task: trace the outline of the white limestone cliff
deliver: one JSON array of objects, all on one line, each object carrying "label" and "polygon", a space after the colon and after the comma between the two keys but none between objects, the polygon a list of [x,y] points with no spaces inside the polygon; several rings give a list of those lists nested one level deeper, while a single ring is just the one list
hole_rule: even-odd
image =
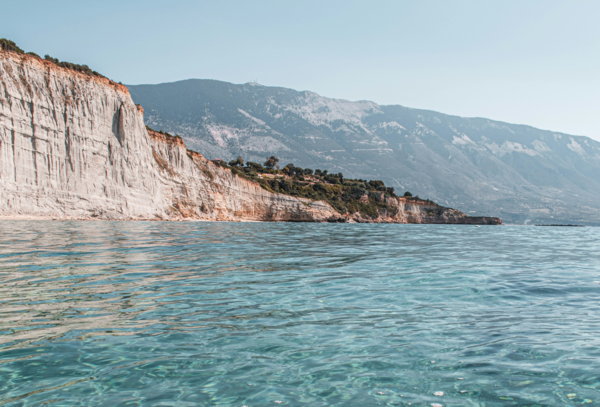
[{"label": "white limestone cliff", "polygon": [[124,86],[111,83],[107,79],[94,77],[65,69],[31,56],[2,52],[0,71],[0,181],[1,189],[0,213],[5,215],[16,214],[81,217],[99,215],[109,218],[138,217],[158,215],[162,212],[162,196],[155,174],[155,166],[143,121]]},{"label": "white limestone cliff", "polygon": [[[36,216],[56,218],[150,219],[267,220],[325,221],[340,216],[329,205],[267,192],[255,183],[237,177],[200,157],[193,159],[187,155],[184,144],[175,149],[166,141],[150,138],[143,122],[142,110],[135,106],[126,88],[107,79],[87,75],[64,68],[32,56],[0,51],[0,216]],[[168,155],[168,162],[164,165],[159,153]],[[211,180],[202,169],[209,169],[214,175]]]}]

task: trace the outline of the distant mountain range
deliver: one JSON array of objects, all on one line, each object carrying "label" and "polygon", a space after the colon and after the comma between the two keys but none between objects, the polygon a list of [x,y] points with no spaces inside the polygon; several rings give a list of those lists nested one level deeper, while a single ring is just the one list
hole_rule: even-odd
[{"label": "distant mountain range", "polygon": [[128,86],[134,102],[143,105],[146,125],[181,136],[189,147],[211,158],[231,159],[240,155],[246,160],[263,163],[269,155],[276,155],[282,164],[293,163],[297,166],[341,172],[347,177],[383,180],[400,194],[406,191],[473,215],[481,214],[502,217],[506,223],[569,223],[600,225],[600,143],[592,139],[481,118],[466,118],[394,105],[386,106],[367,101],[354,102],[323,97],[315,93],[249,83],[240,85],[217,81],[192,79],[173,83]]}]

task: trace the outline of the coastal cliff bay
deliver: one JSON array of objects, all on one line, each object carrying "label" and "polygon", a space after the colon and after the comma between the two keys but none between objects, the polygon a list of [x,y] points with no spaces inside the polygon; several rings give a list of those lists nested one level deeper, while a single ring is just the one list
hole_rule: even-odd
[{"label": "coastal cliff bay", "polygon": [[148,129],[144,124],[142,107],[134,104],[127,88],[83,66],[59,62],[49,57],[45,59],[13,49],[2,48],[0,56],[0,217],[28,217],[56,219],[172,220],[339,222],[420,223],[459,224],[502,224],[500,218],[467,216],[458,210],[442,207],[430,201],[409,196],[399,197],[380,181],[347,180],[340,174],[301,174],[290,165],[281,170],[255,168],[252,162],[243,167],[208,160],[201,154],[187,149],[182,138]]}]

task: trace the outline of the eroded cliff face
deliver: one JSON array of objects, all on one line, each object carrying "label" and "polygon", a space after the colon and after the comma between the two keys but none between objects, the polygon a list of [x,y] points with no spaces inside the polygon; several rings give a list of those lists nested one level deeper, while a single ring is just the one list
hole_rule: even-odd
[{"label": "eroded cliff face", "polygon": [[125,87],[110,82],[106,79],[92,77],[59,67],[34,57],[1,51],[0,78],[0,215],[25,215],[120,218],[137,217],[152,217],[163,213],[163,199],[157,178],[149,140],[145,133],[145,126]]},{"label": "eroded cliff face", "polygon": [[458,211],[426,202],[393,198],[388,204],[399,207],[395,214],[383,214],[377,219],[363,219],[359,214],[339,214],[329,204],[266,191],[258,184],[235,175],[229,170],[207,160],[200,154],[187,150],[182,139],[146,130],[143,121],[143,109],[133,103],[127,89],[104,78],[93,77],[66,69],[32,56],[0,51],[0,216],[33,216],[49,218],[191,220],[348,222],[437,223],[501,223],[495,218],[470,218]]}]

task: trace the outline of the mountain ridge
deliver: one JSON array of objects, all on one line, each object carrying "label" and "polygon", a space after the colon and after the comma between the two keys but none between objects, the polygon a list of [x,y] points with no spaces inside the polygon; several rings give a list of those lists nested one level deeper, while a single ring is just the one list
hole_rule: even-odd
[{"label": "mountain ridge", "polygon": [[246,83],[240,85],[214,80],[191,79],[164,84],[128,86],[133,99],[145,107],[147,125],[181,135],[189,146],[212,158],[232,159],[240,155],[249,160],[259,161],[270,155],[277,155],[282,161],[313,168],[324,167],[350,177],[380,179],[399,190],[407,190],[470,213],[490,213],[512,223],[542,223],[562,221],[571,223],[600,224],[600,143],[586,137],[539,129],[525,124],[515,124],[478,117],[468,118],[398,105],[380,105],[371,101],[351,101],[323,97],[313,92]]}]

